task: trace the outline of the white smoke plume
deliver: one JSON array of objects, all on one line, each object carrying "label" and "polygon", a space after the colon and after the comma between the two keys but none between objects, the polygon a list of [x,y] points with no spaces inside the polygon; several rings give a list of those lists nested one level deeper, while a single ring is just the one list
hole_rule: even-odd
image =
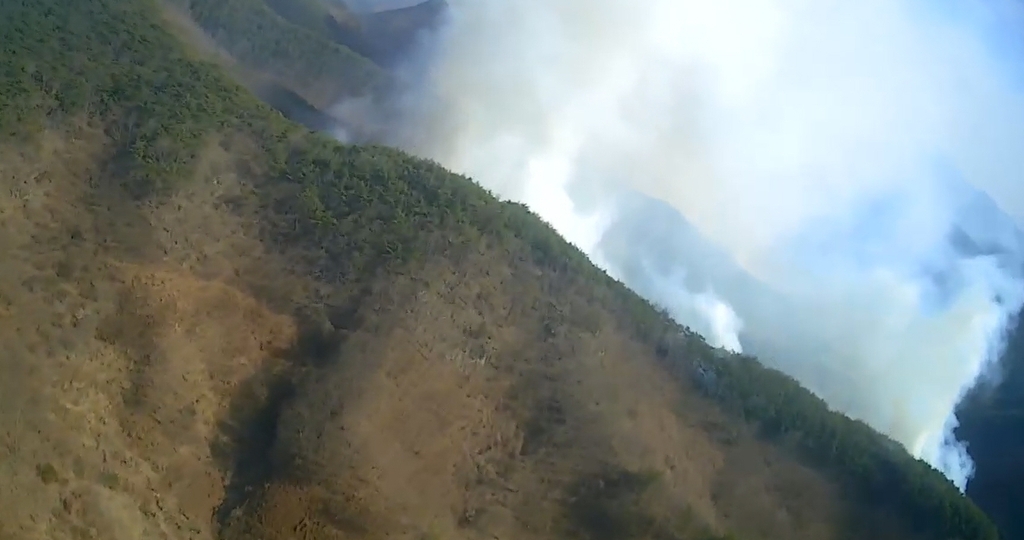
[{"label": "white smoke plume", "polygon": [[501,196],[525,202],[614,274],[722,347],[749,352],[791,374],[838,409],[888,434],[937,467],[963,490],[973,468],[966,449],[952,438],[955,406],[1001,348],[1003,327],[1024,301],[1024,246],[1018,228],[1024,221],[1024,75],[1024,23],[1019,5],[1008,0],[449,0],[448,18],[413,71],[411,88],[401,102],[402,129],[392,132],[390,141],[472,177]]}]

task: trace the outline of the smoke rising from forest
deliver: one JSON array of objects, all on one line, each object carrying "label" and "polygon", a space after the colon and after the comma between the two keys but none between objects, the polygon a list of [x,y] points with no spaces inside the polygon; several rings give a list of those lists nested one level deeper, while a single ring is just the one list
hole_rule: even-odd
[{"label": "smoke rising from forest", "polygon": [[967,450],[951,437],[956,403],[1001,350],[1004,327],[1024,302],[1024,241],[1017,227],[1024,224],[1024,50],[1023,11],[1011,0],[716,0],[450,0],[445,22],[405,71],[407,91],[401,96],[399,122],[388,126],[388,140],[470,176],[502,197],[525,202],[601,265],[717,345],[754,354],[798,379],[837,409],[865,421],[933,464],[963,489],[973,469]]}]

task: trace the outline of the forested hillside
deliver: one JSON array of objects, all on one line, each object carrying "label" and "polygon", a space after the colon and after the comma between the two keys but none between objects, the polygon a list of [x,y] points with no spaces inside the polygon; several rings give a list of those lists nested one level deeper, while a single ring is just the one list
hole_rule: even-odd
[{"label": "forested hillside", "polygon": [[903,539],[986,540],[998,538],[992,523],[940,475],[864,425],[834,413],[791,379],[750,359],[716,350],[603,273],[523,206],[500,202],[468,179],[392,149],[343,145],[287,120],[240,85],[222,61],[204,60],[167,15],[169,8],[187,16],[225,57],[251,72],[286,83],[313,106],[372,89],[384,71],[298,14],[258,0],[161,4],[141,0],[9,0],[0,3],[0,250],[0,374],[0,538],[416,538]]}]

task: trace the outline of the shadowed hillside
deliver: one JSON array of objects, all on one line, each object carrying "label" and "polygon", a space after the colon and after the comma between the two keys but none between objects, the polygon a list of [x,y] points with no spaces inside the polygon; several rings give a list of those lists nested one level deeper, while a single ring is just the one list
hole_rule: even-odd
[{"label": "shadowed hillside", "polygon": [[[197,60],[219,46],[249,71],[281,81],[308,77],[312,106],[371,68],[299,62],[319,40],[291,39],[301,26],[264,26],[276,12],[254,0],[234,8],[193,0],[187,12],[215,43],[182,42],[182,31],[155,2],[120,0],[15,0],[0,3],[0,112],[0,266],[0,371],[0,539],[288,538],[764,539],[996,539],[993,525],[937,473],[862,424],[835,414],[790,379],[749,359],[718,352],[600,271],[523,206],[499,202],[467,178],[389,148],[344,146],[293,124],[238,85],[218,63]],[[315,56],[350,55],[341,47]]]},{"label": "shadowed hillside", "polygon": [[982,385],[960,408],[961,423],[957,435],[967,442],[976,463],[976,473],[968,487],[968,494],[990,515],[1000,528],[1005,538],[1017,538],[1024,535],[1024,520],[1020,511],[1024,506],[1024,320],[1018,314],[1018,321],[1010,332],[1007,350],[1001,360],[1001,370],[998,385]]}]

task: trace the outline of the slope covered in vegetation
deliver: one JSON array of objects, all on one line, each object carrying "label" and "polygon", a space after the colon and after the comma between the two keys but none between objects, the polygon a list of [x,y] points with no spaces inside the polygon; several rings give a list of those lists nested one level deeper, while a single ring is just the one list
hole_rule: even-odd
[{"label": "slope covered in vegetation", "polygon": [[[250,95],[213,64],[196,62],[164,27],[155,3],[126,0],[13,0],[0,3],[0,182],[0,243],[5,253],[0,291],[0,339],[9,350],[0,363],[0,538],[379,538],[387,537],[648,538],[859,538],[991,540],[998,535],[983,514],[934,471],[860,423],[835,414],[792,380],[749,359],[718,352],[597,269],[524,206],[499,202],[467,178],[389,148],[344,146],[291,123]],[[189,12],[203,28],[256,68],[298,80],[363,80],[374,68],[320,43],[255,0],[191,1]]]},{"label": "slope covered in vegetation", "polygon": [[330,38],[337,23],[326,7],[319,11],[313,9],[320,4],[314,1],[278,1],[269,5],[259,0],[173,0],[177,5],[185,9],[198,24],[225,50],[246,68],[270,75],[320,109],[327,109],[342,98],[365,95],[383,82],[383,72],[370,61]]}]

